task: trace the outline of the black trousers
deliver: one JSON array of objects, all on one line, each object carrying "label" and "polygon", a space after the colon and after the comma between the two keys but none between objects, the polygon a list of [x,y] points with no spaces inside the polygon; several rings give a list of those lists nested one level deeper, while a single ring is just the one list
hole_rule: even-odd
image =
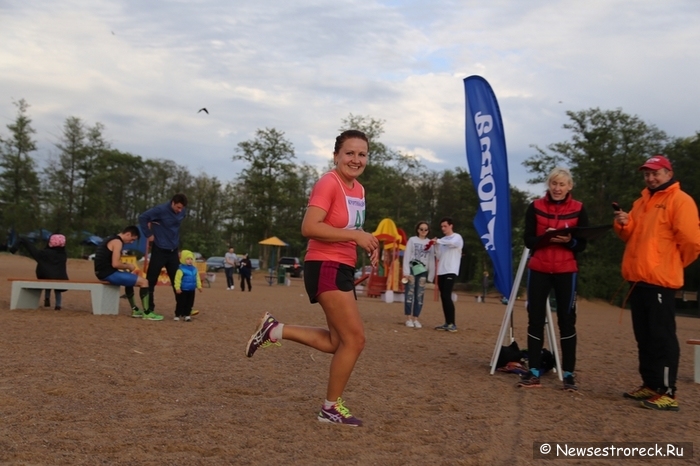
[{"label": "black trousers", "polygon": [[233,279],[234,271],[234,267],[225,267],[224,269],[227,282],[227,288],[233,288],[234,286],[234,277]]},{"label": "black trousers", "polygon": [[194,304],[195,298],[195,290],[187,291],[182,290],[180,294],[176,294],[176,309],[175,313],[176,317],[181,317],[190,316]]},{"label": "black trousers", "polygon": [[245,273],[241,271],[240,274],[240,283],[241,291],[245,291],[245,286],[247,282],[249,292],[250,291],[252,291],[251,281],[251,277],[249,273]]},{"label": "black trousers", "polygon": [[629,301],[631,305],[632,324],[638,349],[639,365],[639,371],[644,385],[660,392],[666,392],[670,389],[671,393],[675,393],[675,389],[680,353],[679,343],[676,334],[675,309],[675,290],[667,288],[636,285],[631,292]]},{"label": "black trousers", "polygon": [[437,281],[446,325],[455,324],[455,308],[454,303],[452,300],[452,294],[457,274],[446,274],[444,275],[439,275]]},{"label": "black trousers", "polygon": [[553,288],[555,294],[557,318],[562,356],[562,370],[566,372],[575,372],[577,338],[576,333],[576,297],[577,273],[544,273],[529,270],[527,289],[528,333],[528,346],[529,368],[540,370],[546,315],[546,303]]},{"label": "black trousers", "polygon": [[170,280],[172,289],[174,290],[175,275],[179,267],[179,256],[177,250],[168,250],[152,245],[151,252],[151,257],[148,266],[146,278],[148,282],[149,306],[149,312],[155,311],[154,290],[157,284],[161,269],[165,267]]}]

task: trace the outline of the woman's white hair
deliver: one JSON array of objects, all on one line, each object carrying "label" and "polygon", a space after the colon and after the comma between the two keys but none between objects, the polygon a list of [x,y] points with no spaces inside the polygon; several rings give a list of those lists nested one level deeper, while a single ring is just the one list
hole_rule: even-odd
[{"label": "woman's white hair", "polygon": [[570,185],[573,189],[574,184],[573,179],[570,172],[567,168],[561,167],[557,167],[552,169],[548,176],[546,180],[546,184],[548,188],[550,182],[555,179],[560,178],[564,178],[568,179]]}]

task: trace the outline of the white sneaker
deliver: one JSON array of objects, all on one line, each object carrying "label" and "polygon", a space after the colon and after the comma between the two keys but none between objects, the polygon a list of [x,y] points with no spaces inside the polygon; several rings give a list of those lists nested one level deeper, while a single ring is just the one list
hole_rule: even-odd
[{"label": "white sneaker", "polygon": [[180,318],[176,316],[175,318],[174,316],[174,321],[179,321],[180,319]]},{"label": "white sneaker", "polygon": [[414,328],[420,329],[421,327],[422,329],[422,325],[418,320],[414,320],[413,323]]},{"label": "white sneaker", "polygon": [[185,319],[184,317],[185,322],[189,322],[191,321],[191,317],[189,316],[185,316]]},{"label": "white sneaker", "polygon": [[413,328],[414,326],[414,321],[413,321],[409,319],[410,320],[407,320],[405,324],[407,326],[405,327]]}]

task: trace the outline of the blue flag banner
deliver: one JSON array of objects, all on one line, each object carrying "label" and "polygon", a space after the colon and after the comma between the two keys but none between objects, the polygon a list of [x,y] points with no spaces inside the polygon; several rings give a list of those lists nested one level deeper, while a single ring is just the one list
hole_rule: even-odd
[{"label": "blue flag banner", "polygon": [[479,205],[474,222],[475,228],[494,265],[494,283],[499,292],[509,298],[513,282],[510,199],[506,144],[500,110],[494,92],[486,80],[479,76],[470,76],[464,79],[466,102],[466,156],[470,174],[479,199]]}]

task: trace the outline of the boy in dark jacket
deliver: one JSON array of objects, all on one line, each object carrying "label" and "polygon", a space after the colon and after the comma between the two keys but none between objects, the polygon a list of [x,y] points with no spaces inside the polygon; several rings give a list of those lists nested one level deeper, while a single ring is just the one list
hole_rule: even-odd
[{"label": "boy in dark jacket", "polygon": [[[18,246],[23,245],[27,250],[33,259],[37,262],[36,273],[36,279],[69,280],[66,269],[67,261],[67,255],[65,249],[66,239],[64,235],[58,234],[52,234],[49,238],[46,247],[42,250],[37,249],[32,243],[25,238],[20,237],[18,241]],[[61,299],[63,290],[55,290],[55,310],[61,310]],[[44,307],[50,307],[50,298],[51,290],[46,288],[45,293]],[[10,252],[16,252],[17,246],[11,248]]]}]

